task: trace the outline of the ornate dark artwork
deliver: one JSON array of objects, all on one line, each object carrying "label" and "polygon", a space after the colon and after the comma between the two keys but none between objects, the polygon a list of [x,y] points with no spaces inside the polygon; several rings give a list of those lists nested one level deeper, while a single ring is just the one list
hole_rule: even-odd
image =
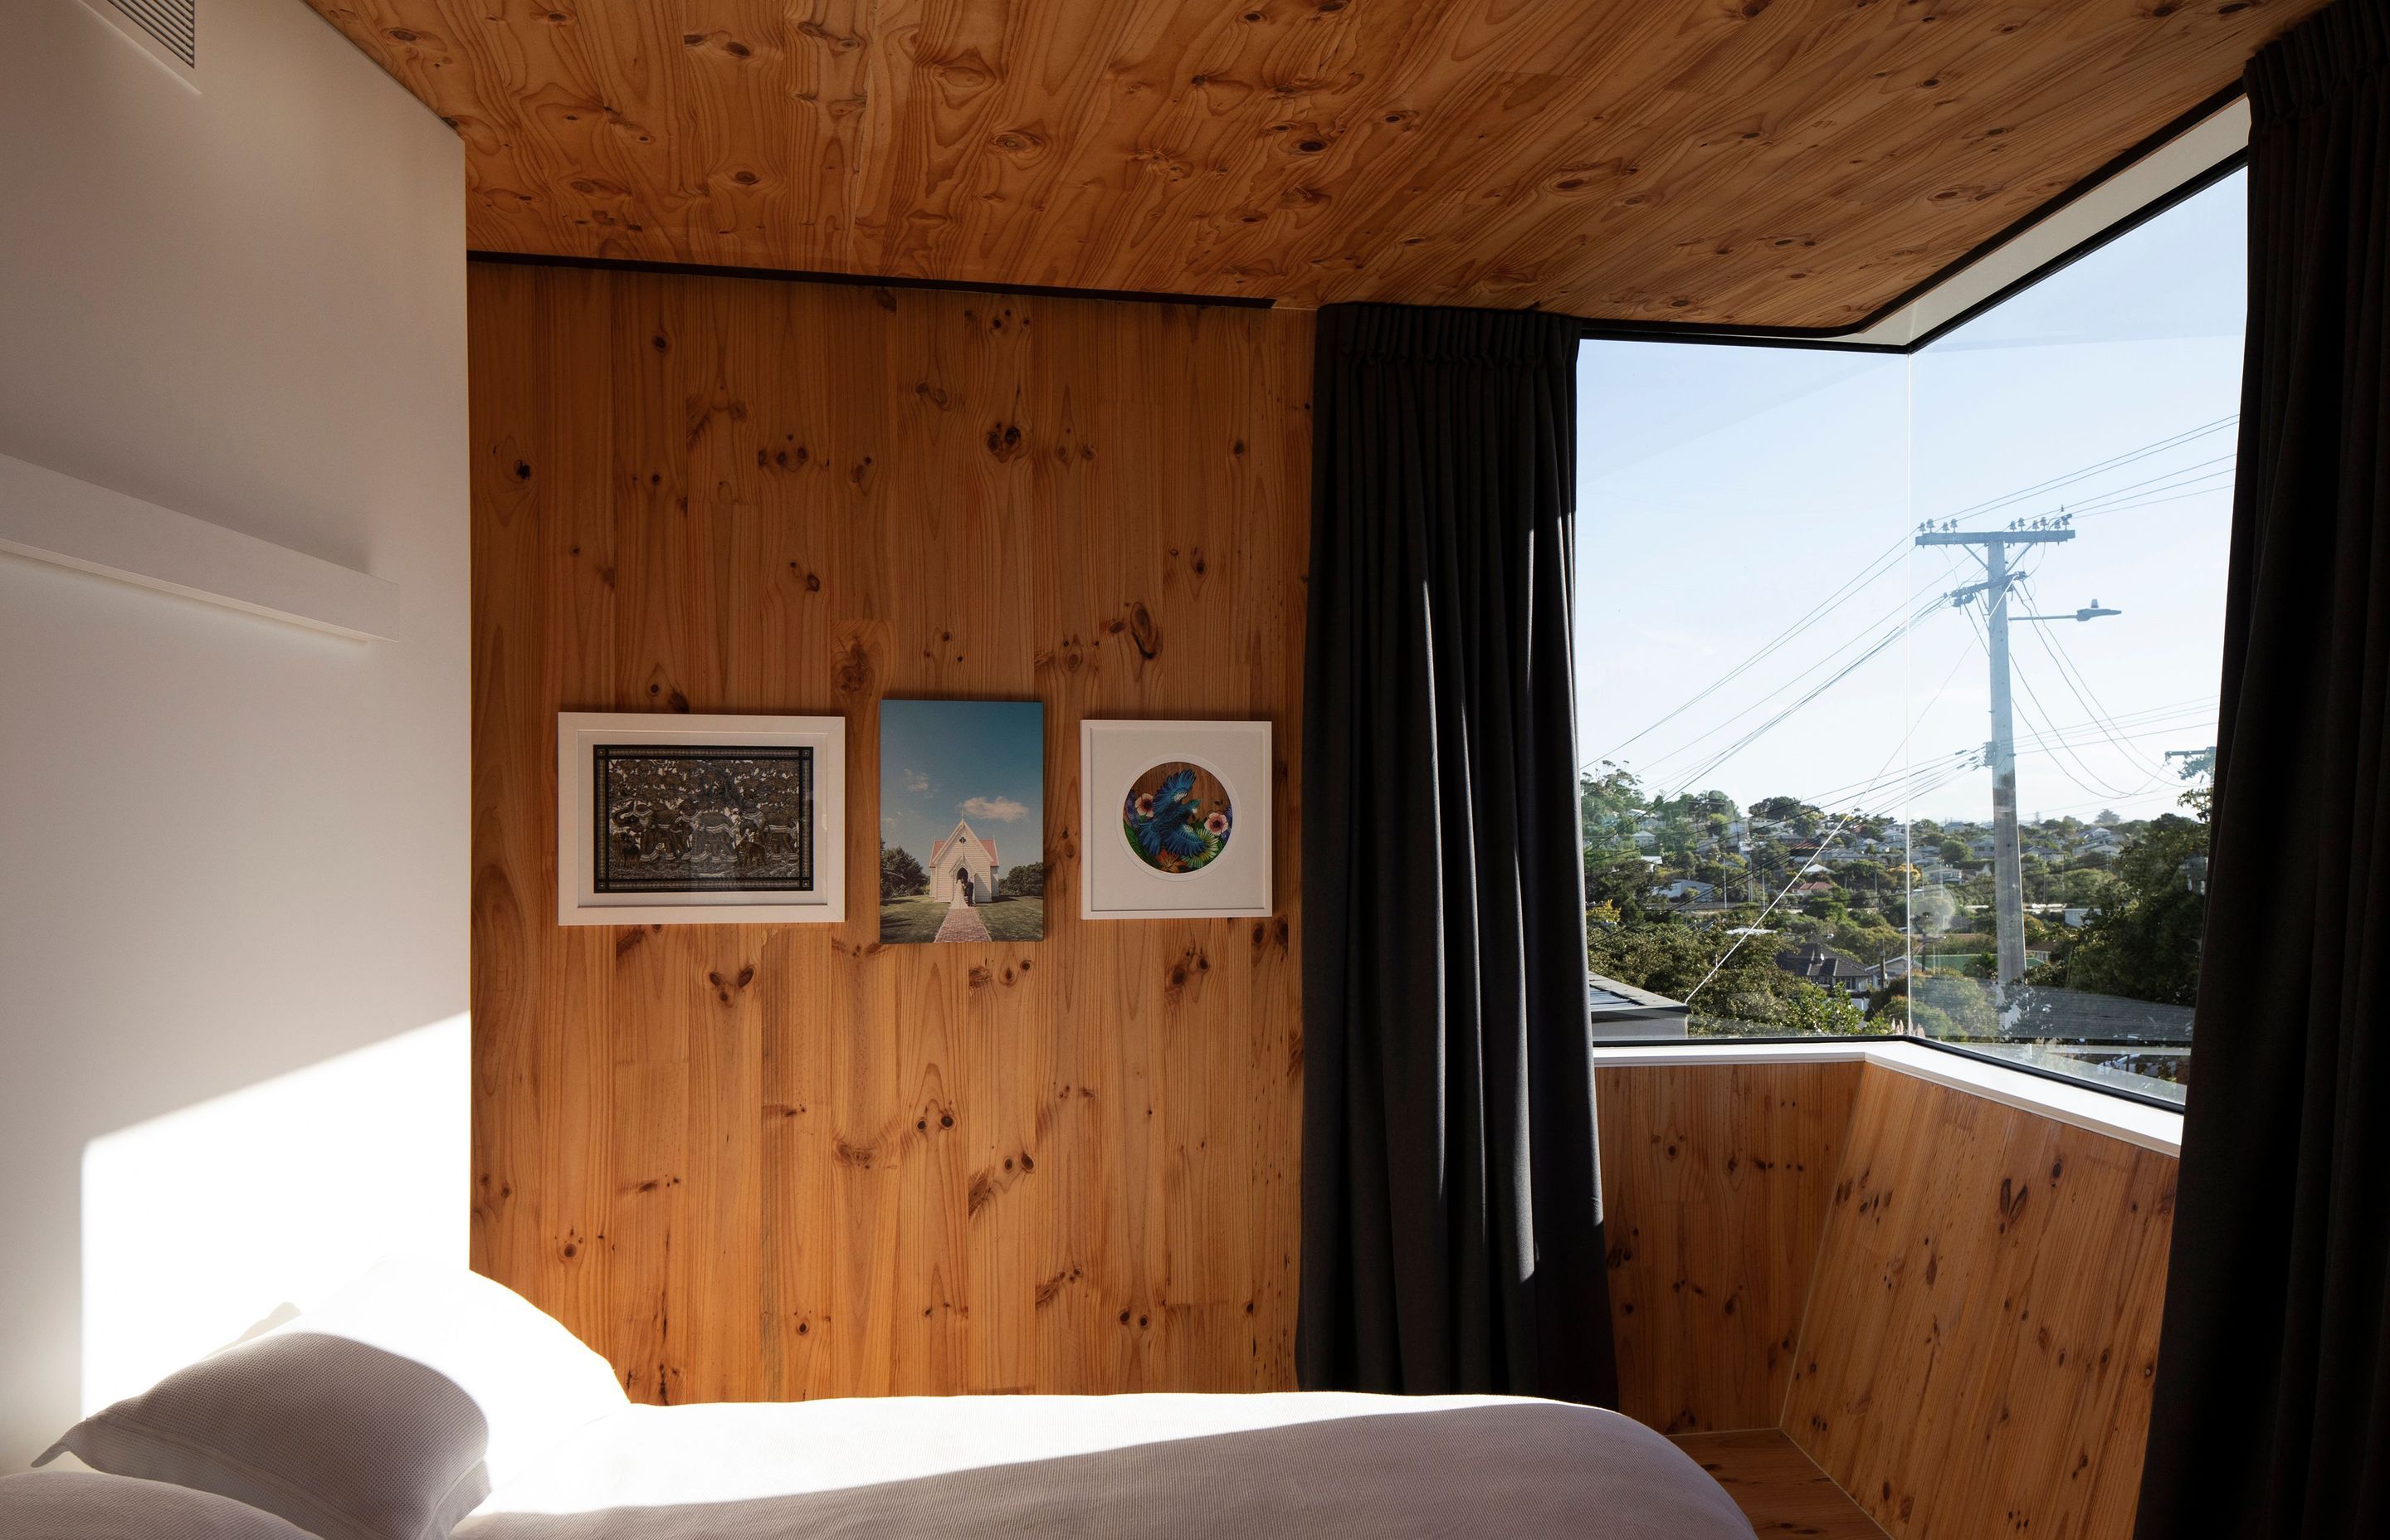
[{"label": "ornate dark artwork", "polygon": [[598,893],[753,892],[811,892],[814,886],[814,751],[813,747],[597,746],[593,749]]}]

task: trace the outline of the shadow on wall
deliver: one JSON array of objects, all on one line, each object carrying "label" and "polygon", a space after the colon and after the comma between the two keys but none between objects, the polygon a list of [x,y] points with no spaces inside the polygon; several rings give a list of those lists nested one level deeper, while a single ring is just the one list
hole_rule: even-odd
[{"label": "shadow on wall", "polygon": [[461,1268],[467,1264],[469,1170],[469,1033],[463,1014],[91,1140],[82,1157],[82,1408],[86,1414],[150,1385],[166,1373],[314,1303],[393,1253]]}]

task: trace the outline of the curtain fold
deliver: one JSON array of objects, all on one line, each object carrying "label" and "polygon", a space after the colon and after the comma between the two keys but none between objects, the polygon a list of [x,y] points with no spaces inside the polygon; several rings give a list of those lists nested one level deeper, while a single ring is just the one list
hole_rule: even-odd
[{"label": "curtain fold", "polygon": [[1600,1212],[1576,786],[1572,647],[1575,324],[1534,314],[1355,305],[1323,308],[1317,321],[1303,822],[1305,1118],[1298,1367],[1304,1387],[1412,1392],[1497,1392],[1614,1405],[1615,1380]]},{"label": "curtain fold", "polygon": [[2245,75],[2251,102],[2249,311],[2215,790],[2209,909],[2168,1286],[2137,1534],[2142,1538],[2390,1535],[2390,499],[2384,306],[2390,300],[2390,10],[2377,0],[2342,0],[2257,55]]}]

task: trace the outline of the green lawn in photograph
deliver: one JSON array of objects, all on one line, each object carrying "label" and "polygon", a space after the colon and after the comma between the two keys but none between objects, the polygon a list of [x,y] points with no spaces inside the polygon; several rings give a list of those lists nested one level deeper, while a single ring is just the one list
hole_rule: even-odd
[{"label": "green lawn in photograph", "polygon": [[[880,911],[880,941],[889,944],[932,943],[950,912],[945,901],[916,896],[883,901]],[[994,940],[1001,942],[1038,941],[1044,938],[1044,901],[1040,896],[1004,898],[977,905],[976,912]]]},{"label": "green lawn in photograph", "polygon": [[919,896],[883,900],[880,911],[880,940],[887,943],[928,943],[933,940],[947,913],[948,905],[944,901]]},{"label": "green lawn in photograph", "polygon": [[1044,936],[1044,901],[1041,895],[1002,899],[979,905],[979,912],[995,940],[1004,942],[1040,941]]}]

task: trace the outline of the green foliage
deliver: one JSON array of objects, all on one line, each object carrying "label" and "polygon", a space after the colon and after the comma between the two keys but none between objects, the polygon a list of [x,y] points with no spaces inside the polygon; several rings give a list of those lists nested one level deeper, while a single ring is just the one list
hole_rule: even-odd
[{"label": "green foliage", "polygon": [[1910,979],[1895,979],[1870,995],[1869,1015],[1888,1029],[1905,1019],[1918,1033],[1949,1039],[1990,1038],[1998,1035],[1998,1014],[1984,982],[1944,969],[1923,969],[1913,992]]},{"label": "green foliage", "polygon": [[1805,1034],[1850,1035],[1872,1031],[1864,1013],[1856,1003],[1837,993],[1805,981],[1796,981],[1793,991],[1780,1002],[1779,1022],[1787,1033]]},{"label": "green foliage", "polygon": [[1670,917],[1650,922],[1592,927],[1588,938],[1588,965],[1594,972],[1691,1004],[1696,1019],[1723,1023],[1732,1030],[1778,1034],[1825,1033],[1842,1034],[1870,1031],[1857,1004],[1777,967],[1775,956],[1780,937],[1735,938],[1723,927],[1696,926]]},{"label": "green foliage", "polygon": [[925,893],[927,887],[927,874],[915,857],[900,847],[887,847],[883,841],[880,851],[880,896],[883,902],[892,899]]},{"label": "green foliage", "polygon": [[2037,972],[2037,982],[2169,1005],[2189,1006],[2194,1001],[2205,905],[2204,895],[2189,890],[2183,872],[2186,861],[2207,851],[2208,827],[2205,820],[2163,814],[2127,839],[2114,862],[2114,875],[2063,961]]},{"label": "green foliage", "polygon": [[1043,861],[1021,863],[1008,869],[998,880],[996,891],[999,897],[1018,897],[1043,896],[1047,869]]}]

